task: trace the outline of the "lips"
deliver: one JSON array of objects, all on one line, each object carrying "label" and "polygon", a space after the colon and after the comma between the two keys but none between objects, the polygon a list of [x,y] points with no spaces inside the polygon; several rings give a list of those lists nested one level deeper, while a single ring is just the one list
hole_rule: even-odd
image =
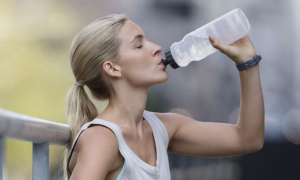
[{"label": "lips", "polygon": [[158,65],[158,66],[162,66],[165,71],[167,67],[163,62],[163,59],[161,59],[161,60]]},{"label": "lips", "polygon": [[163,60],[162,58],[158,64],[159,65],[163,64],[162,61]]}]

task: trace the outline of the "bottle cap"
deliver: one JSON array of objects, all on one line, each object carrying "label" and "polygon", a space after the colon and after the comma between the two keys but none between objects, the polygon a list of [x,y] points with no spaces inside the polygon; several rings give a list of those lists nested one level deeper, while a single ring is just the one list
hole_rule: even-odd
[{"label": "bottle cap", "polygon": [[170,66],[174,69],[178,69],[176,68],[180,67],[175,61],[171,53],[170,49],[168,49],[165,51],[165,55],[166,59],[163,59],[162,62],[165,66],[166,65],[170,64]]}]

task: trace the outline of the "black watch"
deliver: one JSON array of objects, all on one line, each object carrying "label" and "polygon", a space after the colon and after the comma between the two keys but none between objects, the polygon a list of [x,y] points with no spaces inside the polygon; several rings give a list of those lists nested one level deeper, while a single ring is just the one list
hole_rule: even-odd
[{"label": "black watch", "polygon": [[247,70],[254,66],[258,64],[262,58],[261,57],[260,55],[255,55],[254,57],[249,60],[245,61],[243,62],[245,63],[236,64],[237,69],[240,71],[246,70],[247,68]]}]

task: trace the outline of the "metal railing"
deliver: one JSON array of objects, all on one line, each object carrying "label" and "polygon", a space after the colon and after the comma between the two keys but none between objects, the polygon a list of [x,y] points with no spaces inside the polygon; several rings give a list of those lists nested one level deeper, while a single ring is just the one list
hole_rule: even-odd
[{"label": "metal railing", "polygon": [[1,109],[0,110],[0,180],[2,180],[3,176],[4,154],[5,138],[10,138],[22,140],[29,141],[33,143],[33,169],[32,180],[50,180],[49,167],[49,145],[52,144],[61,146],[65,146],[69,143],[71,133],[69,127],[65,124],[57,123],[24,115]]}]

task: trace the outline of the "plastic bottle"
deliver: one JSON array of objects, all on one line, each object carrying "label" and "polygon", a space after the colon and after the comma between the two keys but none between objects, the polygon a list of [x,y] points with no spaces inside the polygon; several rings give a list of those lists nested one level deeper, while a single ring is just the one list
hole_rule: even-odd
[{"label": "plastic bottle", "polygon": [[235,9],[210,22],[194,31],[193,31],[186,35],[184,37],[180,42],[176,42],[172,44],[170,48],[165,51],[166,59],[163,60],[163,64],[169,64],[175,69],[179,67],[187,66],[190,62],[195,61],[199,61],[203,59],[209,55],[217,51],[211,44],[209,40],[209,36],[213,36],[217,38],[221,42],[225,44],[230,44],[241,38],[245,36],[249,33],[251,28],[248,20],[244,13],[239,9]]}]

